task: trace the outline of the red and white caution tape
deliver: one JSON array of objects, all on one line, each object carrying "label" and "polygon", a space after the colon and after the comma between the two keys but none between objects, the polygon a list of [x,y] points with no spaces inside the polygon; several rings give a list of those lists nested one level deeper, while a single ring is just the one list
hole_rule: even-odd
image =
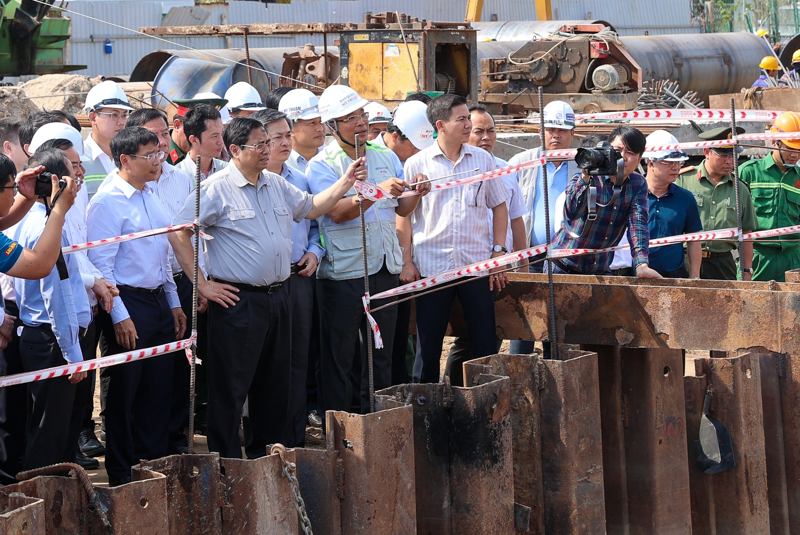
[{"label": "red and white caution tape", "polygon": [[800,138],[800,134],[796,132],[767,132],[763,133],[747,133],[738,135],[733,138],[740,141],[757,140],[780,140],[787,139],[792,140]]},{"label": "red and white caution tape", "polygon": [[368,293],[362,296],[362,301],[366,314],[369,325],[373,332],[374,336],[374,345],[376,349],[380,349],[384,347],[382,338],[379,327],[375,319],[371,316],[370,312],[369,303],[369,295]]},{"label": "red and white caution tape", "polygon": [[[672,244],[689,242],[731,238],[738,234],[737,229],[731,228],[712,231],[705,231],[675,236],[652,239],[649,243],[649,248],[653,248]],[[548,256],[551,258],[563,258],[567,257],[610,252],[629,249],[630,245],[624,245],[599,249],[553,249]]]},{"label": "red and white caution tape", "polygon": [[[181,230],[194,228],[195,223],[188,223],[180,225],[172,226],[156,229],[103,239],[92,242],[68,246],[61,249],[63,254],[68,254],[80,251],[133,240],[148,237],[174,232]],[[202,238],[208,240],[213,239],[213,237],[201,232],[200,234]]]},{"label": "red and white caution tape", "polygon": [[70,375],[74,373],[108,367],[144,359],[185,349],[190,347],[195,340],[192,338],[148,348],[86,361],[29,372],[2,377],[0,377],[0,388],[15,385],[28,383]]},{"label": "red and white caution tape", "polygon": [[760,231],[749,232],[742,235],[742,240],[749,240],[772,237],[796,233],[800,232],[800,225],[794,225],[796,226],[785,227]]},{"label": "red and white caution tape", "polygon": [[[710,120],[715,121],[730,120],[731,116],[730,110],[716,109],[659,109],[657,110],[644,110],[582,114],[576,114],[576,120],[606,120],[613,121],[630,120],[659,121],[667,119],[678,120],[693,120],[697,121]],[[737,110],[734,117],[740,121],[750,121],[771,122],[783,112],[779,111],[748,110]]]}]

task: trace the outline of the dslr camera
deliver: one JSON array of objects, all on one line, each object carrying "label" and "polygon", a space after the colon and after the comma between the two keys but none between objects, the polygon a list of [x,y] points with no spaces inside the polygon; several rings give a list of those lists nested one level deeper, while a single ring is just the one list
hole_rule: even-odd
[{"label": "dslr camera", "polygon": [[[52,180],[53,174],[43,170],[36,179],[35,190],[36,197],[42,197],[47,198],[51,196],[52,192]],[[65,188],[67,182],[63,179],[59,179],[59,189]]]},{"label": "dslr camera", "polygon": [[577,166],[591,176],[615,176],[624,174],[624,161],[619,151],[615,150],[608,142],[604,141],[599,143],[593,148],[578,148],[575,160]]}]

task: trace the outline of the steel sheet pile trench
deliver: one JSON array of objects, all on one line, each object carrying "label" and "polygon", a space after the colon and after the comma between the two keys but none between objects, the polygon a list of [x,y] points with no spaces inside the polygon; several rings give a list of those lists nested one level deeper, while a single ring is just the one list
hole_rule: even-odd
[{"label": "steel sheet pile trench", "polygon": [[449,383],[400,385],[376,392],[376,408],[384,410],[408,403],[414,409],[414,453],[416,476],[416,502],[417,534],[422,535],[436,535],[509,534],[514,533],[514,510],[511,420],[511,386],[507,377],[483,376],[482,384],[469,388],[450,387]]}]

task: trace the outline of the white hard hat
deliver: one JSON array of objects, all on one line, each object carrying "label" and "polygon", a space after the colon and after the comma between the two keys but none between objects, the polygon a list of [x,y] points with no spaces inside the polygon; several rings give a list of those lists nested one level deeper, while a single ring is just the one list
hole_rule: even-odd
[{"label": "white hard hat", "polygon": [[81,157],[81,161],[88,161],[92,159],[84,155],[83,140],[79,131],[70,125],[60,122],[55,122],[46,124],[39,128],[35,133],[29,146],[29,153],[32,154],[42,146],[47,141],[58,139],[65,139],[70,141],[75,149]]},{"label": "white hard hat", "polygon": [[292,122],[299,120],[308,120],[315,119],[320,117],[319,108],[319,100],[316,95],[309,90],[303,88],[299,88],[291,91],[283,96],[279,103],[279,111],[287,115],[287,118]]},{"label": "white hard hat", "polygon": [[343,117],[365,107],[369,102],[364,99],[353,89],[347,86],[341,85],[333,85],[324,90],[319,99],[319,109],[322,121],[326,123],[335,119]]},{"label": "white hard hat", "polygon": [[564,129],[571,130],[575,128],[575,116],[573,108],[565,102],[561,101],[552,101],[544,107],[544,127],[549,128]]},{"label": "white hard hat", "polygon": [[426,149],[434,143],[433,134],[434,130],[427,117],[427,105],[419,101],[401,102],[395,110],[392,122],[412,143],[417,149],[422,150]]},{"label": "white hard hat", "polygon": [[84,111],[87,113],[102,108],[112,108],[133,111],[133,109],[130,105],[127,96],[120,86],[114,82],[107,80],[93,87],[88,93],[85,102]]},{"label": "white hard hat", "polygon": [[252,86],[245,82],[238,82],[230,87],[226,92],[224,97],[228,102],[227,107],[230,112],[239,110],[258,111],[266,109],[257,90]]},{"label": "white hard hat", "polygon": [[[193,100],[209,100],[216,99],[220,100],[223,98],[218,95],[212,92],[202,92],[194,95]],[[230,115],[226,106],[221,106],[218,111],[220,113],[223,124],[228,124],[232,119]]]},{"label": "white hard hat", "polygon": [[369,113],[369,124],[388,122],[392,119],[392,115],[388,108],[376,102],[371,102],[364,107],[365,112]]},{"label": "white hard hat", "polygon": [[[644,159],[659,161],[686,161],[689,155],[678,149],[671,150],[645,151],[641,157]],[[665,130],[656,130],[646,137],[646,147],[652,147],[679,144],[679,142],[675,136]]]}]

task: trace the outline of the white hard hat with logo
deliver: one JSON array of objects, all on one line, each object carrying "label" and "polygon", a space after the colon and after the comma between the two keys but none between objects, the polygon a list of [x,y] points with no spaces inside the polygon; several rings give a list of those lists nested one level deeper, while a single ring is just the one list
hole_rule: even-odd
[{"label": "white hard hat with logo", "polygon": [[224,98],[228,100],[227,107],[230,112],[239,110],[256,111],[266,110],[266,106],[261,102],[261,97],[256,89],[246,82],[238,82],[230,87],[225,93]]},{"label": "white hard hat with logo", "polygon": [[87,114],[91,111],[95,111],[102,108],[111,108],[132,111],[134,108],[130,106],[127,96],[120,86],[114,82],[107,80],[93,87],[88,93],[85,102],[84,110]]},{"label": "white hard hat with logo", "polygon": [[427,117],[427,105],[419,101],[401,102],[395,110],[392,122],[411,142],[417,149],[422,150],[426,149],[434,143],[433,134],[434,130]]},{"label": "white hard hat with logo", "polygon": [[29,153],[33,154],[47,141],[59,139],[65,139],[71,142],[75,149],[81,157],[81,161],[88,161],[92,160],[88,156],[84,156],[83,141],[80,132],[70,125],[60,122],[55,122],[46,124],[39,128],[35,133],[29,146]]},{"label": "white hard hat with logo", "polygon": [[[645,151],[642,156],[643,159],[658,161],[668,161],[672,162],[677,161],[681,162],[688,160],[688,155],[679,149],[666,150]],[[646,147],[654,147],[679,144],[677,138],[667,131],[663,130],[656,130],[646,137]]]},{"label": "white hard hat with logo", "polygon": [[389,122],[392,117],[392,115],[388,108],[376,102],[371,102],[364,107],[365,112],[369,113],[369,124]]},{"label": "white hard hat with logo", "polygon": [[545,128],[551,128],[571,130],[575,128],[575,116],[573,108],[565,102],[561,101],[552,101],[544,107],[544,124]]},{"label": "white hard hat with logo", "polygon": [[327,88],[322,94],[319,99],[319,109],[322,121],[326,123],[345,116],[365,107],[369,102],[361,97],[357,92],[348,86],[338,85],[334,85]]},{"label": "white hard hat with logo", "polygon": [[282,97],[279,103],[279,111],[287,115],[288,119],[293,122],[300,120],[312,120],[320,117],[319,108],[319,100],[317,96],[308,89],[299,88],[289,92]]}]

